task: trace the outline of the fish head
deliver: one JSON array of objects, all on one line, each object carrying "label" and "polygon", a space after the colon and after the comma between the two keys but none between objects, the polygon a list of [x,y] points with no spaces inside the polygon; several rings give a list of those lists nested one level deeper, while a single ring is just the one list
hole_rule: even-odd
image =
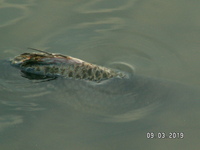
[{"label": "fish head", "polygon": [[42,59],[48,56],[46,55],[48,54],[38,53],[24,53],[15,57],[11,60],[11,65],[16,66],[14,67],[19,67],[29,65],[39,64],[43,62]]}]

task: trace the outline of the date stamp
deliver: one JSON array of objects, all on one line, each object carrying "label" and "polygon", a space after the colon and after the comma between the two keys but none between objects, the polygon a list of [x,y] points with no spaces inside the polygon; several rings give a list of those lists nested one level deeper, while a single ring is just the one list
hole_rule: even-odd
[{"label": "date stamp", "polygon": [[156,132],[158,133],[152,132],[147,132],[146,134],[146,138],[149,139],[183,139],[184,137],[184,133],[182,132],[171,132],[167,133],[163,132]]}]

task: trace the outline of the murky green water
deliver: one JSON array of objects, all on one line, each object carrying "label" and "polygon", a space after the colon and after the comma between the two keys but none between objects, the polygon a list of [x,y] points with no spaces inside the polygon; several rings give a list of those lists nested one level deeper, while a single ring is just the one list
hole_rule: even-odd
[{"label": "murky green water", "polygon": [[[86,0],[82,1],[76,0],[45,0],[41,1],[33,0],[0,0],[0,57],[1,61],[0,68],[1,72],[0,77],[0,149],[9,150],[33,150],[37,149],[46,150],[52,150],[56,149],[63,150],[69,149],[76,150],[99,150],[144,149],[173,149],[195,149],[199,147],[200,123],[199,118],[200,96],[199,92],[200,78],[199,60],[200,54],[199,31],[200,21],[199,17],[200,9],[200,2],[196,1],[176,0],[163,1],[151,0],[126,0],[122,1],[116,0]],[[29,80],[18,70],[10,66],[8,60],[15,56],[28,51],[26,47],[31,47],[72,56],[103,66],[118,67],[126,71],[134,68],[134,73],[129,79],[119,80],[112,80],[99,84],[95,84],[86,81],[57,79],[43,82],[39,80]],[[173,134],[172,138],[147,138],[148,133],[160,136]]]}]

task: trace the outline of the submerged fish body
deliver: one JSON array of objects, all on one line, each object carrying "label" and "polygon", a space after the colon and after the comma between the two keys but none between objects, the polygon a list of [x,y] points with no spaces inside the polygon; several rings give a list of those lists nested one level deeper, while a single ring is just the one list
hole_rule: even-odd
[{"label": "submerged fish body", "polygon": [[20,69],[22,72],[27,73],[49,77],[55,77],[62,76],[60,77],[79,79],[84,79],[92,81],[99,82],[102,80],[108,79],[116,77],[123,78],[125,77],[125,74],[121,72],[111,69],[93,64],[84,61],[76,58],[59,54],[52,53],[46,52],[40,50],[40,52],[34,53],[24,53],[18,56],[11,60],[11,65],[12,65]]},{"label": "submerged fish body", "polygon": [[[191,100],[195,103],[199,103],[199,90],[197,92],[191,88],[178,83],[166,80],[134,74],[128,74],[128,79],[125,73],[92,64],[79,59],[64,55],[45,52],[41,52],[39,53],[25,53],[18,56],[11,60],[11,64],[24,72],[37,75],[52,76],[50,77],[62,76],[66,78],[65,80],[60,78],[51,82],[53,88],[55,84],[55,90],[51,96],[52,100],[56,99],[56,103],[66,104],[79,111],[86,112],[93,114],[98,114],[103,121],[110,122],[127,122],[139,119],[154,112],[162,113],[163,110],[168,110],[172,109],[176,114],[176,111],[182,110],[181,106],[187,106],[191,105]],[[72,79],[83,79],[96,82],[86,82],[83,80],[70,80]],[[106,79],[106,82],[96,83],[101,81]],[[12,75],[9,71],[8,75]],[[3,65],[1,66],[5,67],[7,66]]]}]

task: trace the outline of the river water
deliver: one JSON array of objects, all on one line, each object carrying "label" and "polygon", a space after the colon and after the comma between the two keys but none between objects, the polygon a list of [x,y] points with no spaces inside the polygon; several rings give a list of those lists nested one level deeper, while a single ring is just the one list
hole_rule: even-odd
[{"label": "river water", "polygon": [[[200,2],[194,0],[190,1],[184,0],[180,1],[176,0],[161,1],[155,0],[72,0],[17,0],[0,0],[0,67],[1,71],[0,80],[0,149],[7,150],[52,150],[56,149],[61,150],[93,150],[150,149],[157,150],[196,149],[200,147],[199,141],[200,135],[200,122],[199,118],[200,112],[200,66],[200,41],[200,21],[199,17],[200,9]],[[33,52],[28,47],[40,49],[55,53],[59,53],[75,57],[99,65],[120,69],[130,74],[129,79],[113,79],[100,83],[70,79],[40,80],[28,78],[17,69],[10,66],[9,60],[15,56],[25,52]]]}]

